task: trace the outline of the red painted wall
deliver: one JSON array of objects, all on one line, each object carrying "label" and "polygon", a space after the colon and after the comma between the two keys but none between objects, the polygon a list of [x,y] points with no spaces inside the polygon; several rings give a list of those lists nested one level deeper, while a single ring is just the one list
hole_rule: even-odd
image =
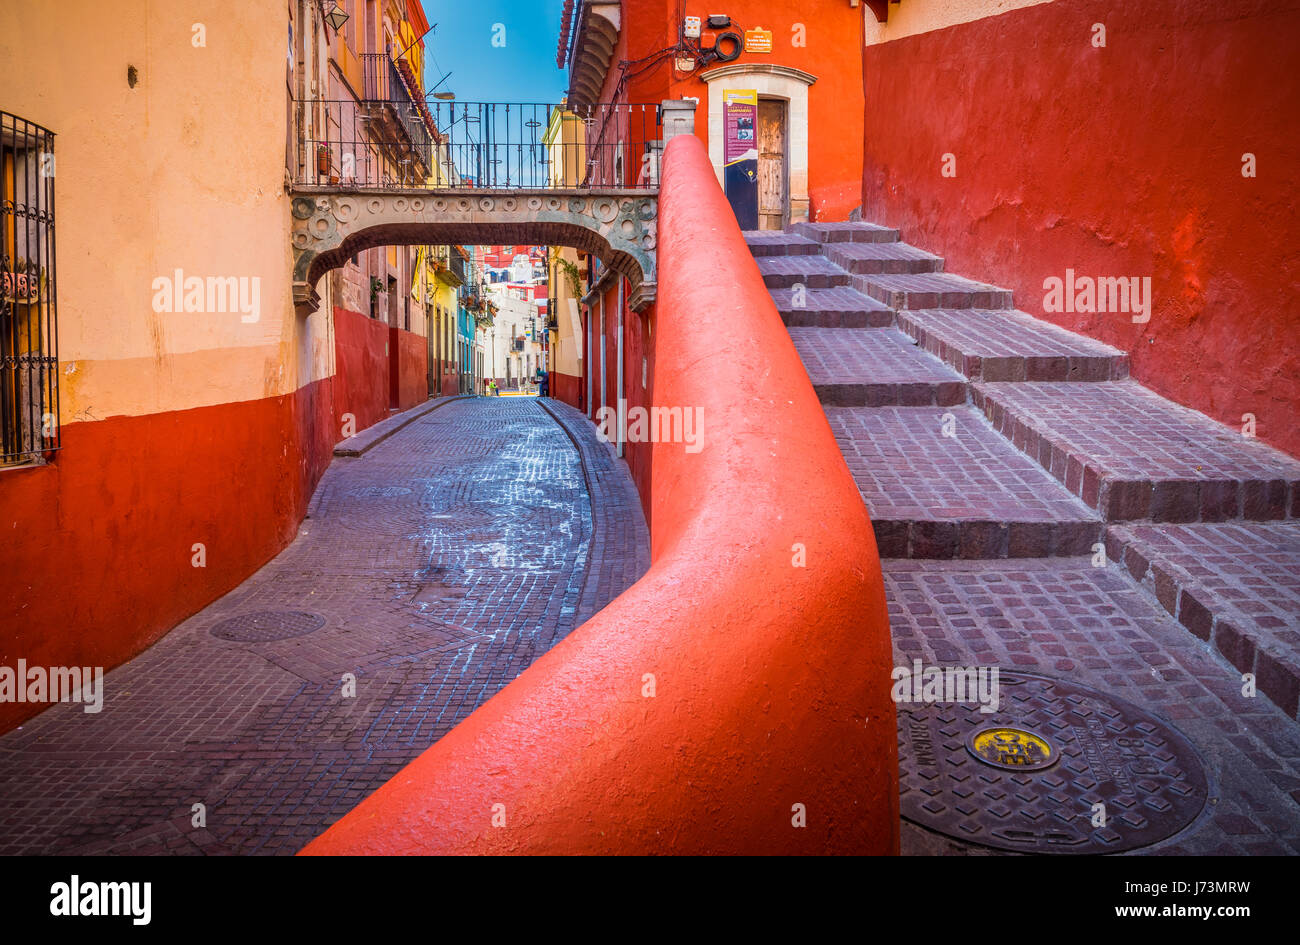
[{"label": "red painted wall", "polygon": [[549,391],[550,396],[580,410],[584,409],[586,385],[584,377],[565,374],[558,372],[550,372],[548,377]]},{"label": "red painted wall", "polygon": [[390,328],[389,349],[394,355],[393,364],[396,369],[391,376],[390,404],[398,409],[406,409],[428,399],[428,351],[426,338],[396,327]]},{"label": "red painted wall", "polygon": [[[336,431],[331,378],[281,397],[181,411],[69,424],[62,431],[63,448],[50,465],[4,472],[0,498],[0,642],[0,665],[15,666],[20,657],[32,665],[114,667],[140,652],[180,622],[237,585],[293,539],[319,477],[331,459]],[[6,731],[48,706],[0,702],[0,731]],[[206,567],[193,567],[194,543],[206,546]]]},{"label": "red painted wall", "polygon": [[339,431],[343,428],[343,414],[351,413],[355,418],[355,430],[360,431],[389,416],[390,408],[406,409],[428,399],[428,364],[427,343],[424,337],[355,312],[335,307],[336,403]]},{"label": "red painted wall", "polygon": [[[1162,394],[1240,428],[1243,414],[1255,414],[1260,438],[1300,456],[1300,221],[1295,212],[1300,146],[1300,84],[1296,67],[1300,12],[1294,0],[1254,0],[1226,5],[1183,0],[1122,4],[1097,0],[1058,0],[1046,4],[864,49],[865,116],[863,205],[865,218],[901,228],[905,240],[947,257],[947,270],[1013,288],[1017,307],[1131,352],[1133,376]],[[1128,314],[1046,314],[1043,281],[1064,276],[1067,266],[1082,276],[1151,276],[1154,303],[1149,323],[1135,325]],[[1256,154],[1257,178],[1241,175],[1245,152]],[[939,174],[945,152],[956,156],[956,178]],[[1092,46],[1094,22],[1106,25],[1106,48]]]},{"label": "red painted wall", "polygon": [[388,352],[389,327],[385,322],[335,306],[334,313],[336,364],[335,387],[335,405],[340,440],[345,423],[344,416],[350,413],[355,419],[355,430],[360,431],[387,417],[389,413],[391,383]]},{"label": "red painted wall", "polygon": [[[657,443],[650,501],[654,511],[650,570],[639,582],[542,656],[512,682],[306,848],[308,854],[550,853],[877,854],[898,852],[897,734],[890,691],[892,656],[881,574],[868,515],[804,369],[737,227],[716,225],[730,211],[698,139],[683,135],[667,146],[660,218],[656,403],[700,407],[705,418],[703,449],[688,453],[680,443]],[[807,567],[792,564],[792,543],[806,546]],[[807,826],[794,825],[801,804]]]}]

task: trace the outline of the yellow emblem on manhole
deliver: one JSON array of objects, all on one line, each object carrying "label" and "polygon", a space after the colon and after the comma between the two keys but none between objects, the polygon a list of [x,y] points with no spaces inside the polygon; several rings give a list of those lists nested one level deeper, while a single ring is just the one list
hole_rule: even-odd
[{"label": "yellow emblem on manhole", "polygon": [[1041,736],[1028,730],[1009,727],[992,727],[977,731],[970,736],[967,742],[968,751],[978,760],[996,767],[1015,770],[1034,770],[1049,767],[1057,761],[1057,754],[1049,742]]}]

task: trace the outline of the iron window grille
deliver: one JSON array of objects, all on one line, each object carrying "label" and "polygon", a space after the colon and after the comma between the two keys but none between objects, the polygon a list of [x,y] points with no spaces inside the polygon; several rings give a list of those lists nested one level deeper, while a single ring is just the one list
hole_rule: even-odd
[{"label": "iron window grille", "polygon": [[39,463],[60,446],[57,345],[54,192],[55,171],[54,133],[34,123],[0,110],[0,465]]}]

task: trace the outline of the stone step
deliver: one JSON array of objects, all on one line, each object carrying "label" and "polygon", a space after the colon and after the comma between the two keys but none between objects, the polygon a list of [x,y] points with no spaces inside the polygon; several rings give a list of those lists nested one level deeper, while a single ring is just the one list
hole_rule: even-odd
[{"label": "stone step", "polygon": [[798,291],[791,289],[771,289],[770,293],[786,325],[855,328],[879,328],[893,325],[895,316],[893,310],[849,287],[842,286],[826,289],[809,289]]},{"label": "stone step", "polygon": [[801,284],[806,288],[829,288],[849,285],[850,275],[822,255],[812,256],[779,256],[755,257],[767,288],[790,288]]},{"label": "stone step", "polygon": [[919,348],[895,328],[866,331],[850,328],[792,327],[788,330],[821,402],[827,406],[880,406],[891,405],[922,406],[966,404],[967,382],[953,370]]},{"label": "stone step", "polygon": [[924,309],[899,311],[898,326],[926,350],[974,381],[1094,381],[1123,379],[1129,376],[1129,358],[1124,352],[1015,310],[962,309]]},{"label": "stone step", "polygon": [[922,273],[894,275],[854,275],[852,282],[856,289],[897,311],[919,309],[1012,309],[1012,293],[1008,290],[977,282],[947,273]]},{"label": "stone step", "polygon": [[754,257],[779,256],[816,255],[823,249],[819,242],[797,234],[780,231],[765,231],[755,230],[742,233]]},{"label": "stone step", "polygon": [[1167,400],[1130,380],[1085,384],[1050,382],[972,384],[972,402],[988,417],[993,426],[1108,521],[1215,522],[1242,519],[1258,521],[1300,517],[1300,462],[1204,415]]},{"label": "stone step", "polygon": [[820,243],[865,242],[892,242],[898,240],[899,234],[897,230],[865,222],[828,222],[826,223],[798,223],[789,227],[789,231]]},{"label": "stone step", "polygon": [[1174,525],[1132,524],[1109,526],[1106,540],[1108,557],[1120,565],[1192,634],[1214,646],[1240,672],[1254,674],[1257,689],[1294,719],[1300,719],[1300,521],[1258,523],[1209,523]]},{"label": "stone step", "polygon": [[948,407],[825,407],[825,413],[873,520],[880,556],[887,558],[985,558],[1071,556],[1093,554],[1093,546],[1102,540],[1102,521],[1041,468],[995,432],[981,414],[966,405]]},{"label": "stone step", "polygon": [[834,263],[852,274],[911,274],[943,271],[942,258],[901,242],[848,242],[827,244],[823,254]]}]

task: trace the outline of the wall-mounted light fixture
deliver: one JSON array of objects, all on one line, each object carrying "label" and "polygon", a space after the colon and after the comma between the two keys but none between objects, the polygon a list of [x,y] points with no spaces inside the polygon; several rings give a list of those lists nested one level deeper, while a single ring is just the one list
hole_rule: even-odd
[{"label": "wall-mounted light fixture", "polygon": [[334,29],[337,34],[340,31],[349,18],[349,14],[344,10],[340,4],[336,2],[331,10],[325,15],[325,19],[329,26]]}]

